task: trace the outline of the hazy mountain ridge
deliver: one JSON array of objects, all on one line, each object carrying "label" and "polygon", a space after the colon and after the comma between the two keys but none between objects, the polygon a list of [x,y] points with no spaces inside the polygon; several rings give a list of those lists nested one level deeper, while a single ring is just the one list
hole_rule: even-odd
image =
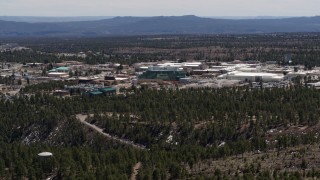
[{"label": "hazy mountain ridge", "polygon": [[188,16],[168,16],[146,17],[117,17],[109,19],[87,21],[65,22],[32,23],[7,21],[0,20],[0,36],[92,36],[115,35],[140,35],[163,34],[211,34],[246,33],[261,33],[284,32],[320,32],[320,17],[303,17],[276,19],[243,19],[237,20],[225,19],[203,18],[190,15]]},{"label": "hazy mountain ridge", "polygon": [[21,22],[35,23],[52,22],[69,22],[86,21],[90,21],[106,19],[113,18],[113,16],[86,16],[64,17],[54,17],[46,16],[42,17],[36,16],[0,16],[0,20],[10,21]]}]

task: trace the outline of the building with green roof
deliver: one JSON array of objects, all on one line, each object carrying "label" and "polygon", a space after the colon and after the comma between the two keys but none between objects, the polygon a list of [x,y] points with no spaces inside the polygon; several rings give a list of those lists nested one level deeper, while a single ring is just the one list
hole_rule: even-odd
[{"label": "building with green roof", "polygon": [[103,92],[99,91],[91,91],[87,93],[90,97],[91,96],[103,95]]},{"label": "building with green roof", "polygon": [[89,90],[86,94],[90,96],[95,96],[104,95],[109,96],[116,95],[116,88],[109,87],[105,87],[105,88],[94,89],[90,91]]},{"label": "building with green roof", "polygon": [[49,70],[49,72],[69,72],[69,67],[60,67],[56,68]]},{"label": "building with green roof", "polygon": [[55,69],[59,72],[68,72],[69,71],[69,67],[59,67]]},{"label": "building with green roof", "polygon": [[103,92],[103,94],[111,96],[109,95],[115,95],[116,93],[116,89],[111,87],[108,87],[104,88],[100,88],[99,91]]},{"label": "building with green roof", "polygon": [[160,67],[157,66],[153,67],[149,67],[148,70],[138,77],[140,81],[141,80],[155,80],[172,81],[179,81],[180,78],[182,78],[186,77],[186,72],[178,68],[174,67]]}]

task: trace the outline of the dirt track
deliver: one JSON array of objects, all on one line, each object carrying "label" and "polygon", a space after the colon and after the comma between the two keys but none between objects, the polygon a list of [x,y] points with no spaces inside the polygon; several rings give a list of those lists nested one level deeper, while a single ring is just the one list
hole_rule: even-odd
[{"label": "dirt track", "polygon": [[142,164],[140,163],[142,162],[139,162],[135,164],[133,168],[133,171],[131,175],[130,180],[136,180],[137,174],[138,176],[139,169],[140,169]]},{"label": "dirt track", "polygon": [[88,115],[78,114],[76,116],[79,121],[88,127],[99,133],[104,136],[108,138],[116,141],[120,143],[128,145],[138,149],[144,150],[146,149],[145,146],[141,145],[142,144],[137,144],[131,141],[114,136],[104,132],[103,129],[95,125],[89,123],[85,121]]}]

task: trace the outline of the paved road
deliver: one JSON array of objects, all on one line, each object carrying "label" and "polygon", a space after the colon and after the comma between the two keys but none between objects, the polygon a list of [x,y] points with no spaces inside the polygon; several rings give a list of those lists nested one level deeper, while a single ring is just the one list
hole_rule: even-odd
[{"label": "paved road", "polygon": [[147,149],[145,148],[146,147],[140,144],[137,144],[131,141],[114,136],[107,133],[103,132],[103,129],[95,125],[89,123],[85,121],[88,115],[78,114],[76,116],[79,121],[88,127],[94,130],[104,136],[108,138],[119,142],[120,143],[132,146],[132,147],[143,150]]}]

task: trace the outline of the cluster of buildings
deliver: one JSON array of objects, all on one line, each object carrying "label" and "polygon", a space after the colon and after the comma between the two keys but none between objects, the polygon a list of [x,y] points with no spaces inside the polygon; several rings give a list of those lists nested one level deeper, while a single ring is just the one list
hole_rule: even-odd
[{"label": "cluster of buildings", "polygon": [[17,94],[24,86],[52,81],[62,81],[67,83],[65,84],[74,84],[74,86],[66,87],[63,89],[57,89],[53,91],[53,95],[62,96],[81,94],[86,94],[90,96],[97,95],[113,95],[117,93],[119,88],[112,86],[116,80],[121,80],[120,83],[128,79],[121,77],[110,80],[106,80],[106,77],[115,72],[114,68],[110,66],[107,66],[110,69],[106,69],[105,66],[101,67],[101,65],[92,66],[78,62],[73,62],[69,61],[67,62],[53,64],[33,63],[26,63],[22,64],[18,63],[0,63],[0,94],[8,95],[9,96]]},{"label": "cluster of buildings", "polygon": [[26,50],[30,50],[30,48],[25,47],[17,45],[19,44],[13,43],[6,43],[8,44],[3,44],[1,45],[0,43],[0,52],[10,52],[19,51]]},{"label": "cluster of buildings", "polygon": [[313,79],[316,80],[320,72],[316,70],[310,71],[304,71],[302,67],[282,67],[273,63],[245,62],[237,61],[226,63],[220,63],[204,62],[198,61],[200,62],[182,62],[184,63],[171,62],[147,64],[140,63],[135,65],[138,70],[137,82],[141,84],[153,82],[154,83],[161,83],[170,82],[178,84],[181,88],[192,87],[220,87],[241,86],[247,83],[254,84],[260,83],[269,87],[281,85],[285,84],[289,85],[292,80],[297,77],[303,77],[313,75]]},{"label": "cluster of buildings", "polygon": [[[31,63],[20,64],[16,63],[4,63],[0,64],[0,74],[1,78],[9,77],[14,80],[9,87],[16,87],[50,81],[57,81],[74,82],[75,85],[54,91],[53,94],[60,96],[85,93],[91,96],[102,95],[112,95],[121,93],[121,89],[129,89],[134,86],[137,87],[145,87],[155,89],[168,88],[166,89],[211,87],[214,88],[244,86],[249,85],[252,87],[283,87],[292,85],[295,78],[299,77],[304,80],[307,78],[310,87],[320,87],[318,82],[320,75],[320,69],[316,68],[310,71],[304,70],[304,67],[280,66],[274,63],[246,62],[239,61],[227,62],[207,62],[203,61],[181,62],[168,61],[137,63],[130,66],[116,63],[109,63],[94,65],[85,64],[81,62],[73,61],[65,61],[65,62],[53,64]],[[2,89],[9,89],[5,84],[1,84]]]}]

